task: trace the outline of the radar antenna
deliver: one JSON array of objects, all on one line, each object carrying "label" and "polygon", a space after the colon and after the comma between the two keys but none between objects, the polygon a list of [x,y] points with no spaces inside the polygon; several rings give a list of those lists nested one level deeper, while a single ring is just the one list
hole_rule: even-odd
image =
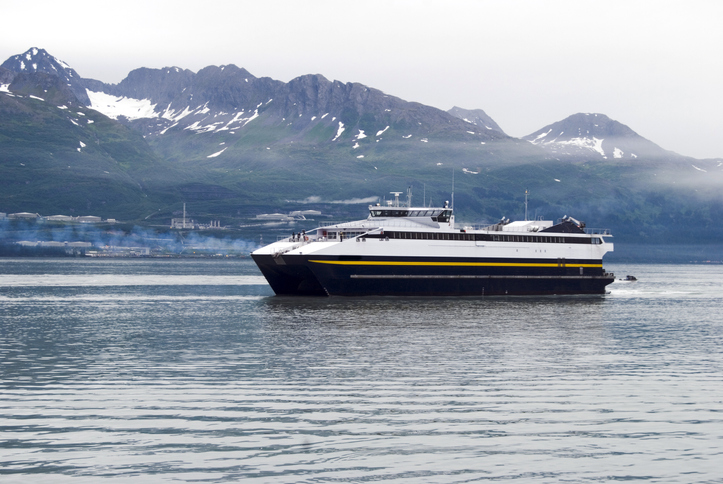
[{"label": "radar antenna", "polygon": [[394,207],[399,207],[399,196],[403,193],[401,192],[389,192],[395,196],[394,205]]}]

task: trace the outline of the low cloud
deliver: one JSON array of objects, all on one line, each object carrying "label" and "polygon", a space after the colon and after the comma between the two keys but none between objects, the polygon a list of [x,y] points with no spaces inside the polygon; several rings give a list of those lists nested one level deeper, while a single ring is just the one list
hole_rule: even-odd
[{"label": "low cloud", "polygon": [[375,203],[379,201],[379,197],[373,196],[362,198],[354,198],[343,200],[325,200],[318,196],[310,196],[305,199],[301,200],[289,200],[289,202],[305,204],[319,204],[323,203],[332,204],[364,204]]}]

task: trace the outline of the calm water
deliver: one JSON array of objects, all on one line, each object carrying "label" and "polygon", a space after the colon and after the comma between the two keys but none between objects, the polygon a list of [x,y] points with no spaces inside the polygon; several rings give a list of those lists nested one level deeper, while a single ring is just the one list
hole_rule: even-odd
[{"label": "calm water", "polygon": [[274,297],[251,261],[242,260],[4,260],[0,260],[0,482],[19,482],[340,482],[383,481],[439,483],[481,481],[552,482],[602,482],[620,480],[695,483],[723,482],[723,266],[698,265],[605,265],[620,276],[636,274],[638,283],[614,282],[609,295],[596,297],[449,299],[291,299]]}]

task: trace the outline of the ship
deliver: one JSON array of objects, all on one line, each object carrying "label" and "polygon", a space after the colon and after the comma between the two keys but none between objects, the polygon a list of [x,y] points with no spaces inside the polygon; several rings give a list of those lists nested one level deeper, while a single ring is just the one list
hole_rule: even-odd
[{"label": "ship", "polygon": [[452,207],[447,201],[440,207],[412,207],[410,195],[406,204],[400,204],[398,192],[391,192],[396,196],[384,205],[370,205],[367,218],[350,222],[324,224],[308,232],[296,233],[253,251],[251,256],[277,296],[435,296],[566,295],[605,294],[607,285],[615,280],[614,274],[604,271],[602,259],[605,254],[613,251],[612,235],[608,229],[587,229],[584,223],[566,215],[557,220],[529,220],[513,221],[503,218],[498,222],[482,226],[456,226]]}]

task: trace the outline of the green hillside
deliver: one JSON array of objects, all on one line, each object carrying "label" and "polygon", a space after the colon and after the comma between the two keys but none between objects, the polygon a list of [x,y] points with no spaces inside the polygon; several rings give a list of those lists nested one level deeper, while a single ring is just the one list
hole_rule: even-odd
[{"label": "green hillside", "polygon": [[59,99],[47,100],[31,94],[24,95],[0,95],[0,160],[2,196],[0,204],[5,212],[26,211],[47,214],[63,213],[72,215],[89,214],[119,218],[135,218],[141,215],[155,199],[172,195],[180,178],[150,148],[139,134],[93,110],[75,103],[55,104]]}]

